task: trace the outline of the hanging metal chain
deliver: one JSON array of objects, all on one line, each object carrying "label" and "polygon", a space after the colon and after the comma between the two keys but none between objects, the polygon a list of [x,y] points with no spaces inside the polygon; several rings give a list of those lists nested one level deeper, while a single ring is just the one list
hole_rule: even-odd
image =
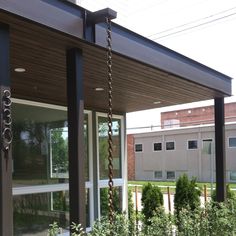
[{"label": "hanging metal chain", "polygon": [[111,34],[111,20],[107,17],[106,16],[107,32],[107,68],[108,76],[107,74],[108,86],[108,136],[108,171],[109,171],[108,175],[109,179],[108,183],[109,187],[108,199],[109,211],[109,220],[110,224],[112,224],[114,220],[114,212],[113,191],[113,184],[114,186],[113,179],[113,151],[112,130],[112,55]]},{"label": "hanging metal chain", "polygon": [[10,90],[7,90],[7,89],[3,91],[2,103],[3,107],[2,112],[3,117],[2,142],[2,148],[5,153],[6,158],[7,157],[9,152],[13,137],[11,127],[12,122],[11,111],[11,105],[12,103],[11,98],[11,94]]}]

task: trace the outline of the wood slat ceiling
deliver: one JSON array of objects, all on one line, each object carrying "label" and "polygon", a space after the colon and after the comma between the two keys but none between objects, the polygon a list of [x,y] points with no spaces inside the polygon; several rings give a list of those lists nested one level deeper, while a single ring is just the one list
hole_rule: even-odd
[{"label": "wood slat ceiling", "polygon": [[[10,40],[11,48],[10,55],[12,87],[12,91],[13,97],[61,105],[67,105],[66,82],[66,49],[73,47],[77,47],[83,49],[84,63],[84,81],[85,107],[88,109],[105,110],[107,106],[106,61],[106,51],[98,47],[86,43],[82,41],[34,24],[1,12],[0,15],[0,21],[10,24]],[[114,53],[113,56],[113,104],[114,110],[121,113],[147,109],[210,99],[223,95],[218,92],[175,76],[175,75],[165,72]],[[26,69],[26,73],[17,73],[13,70],[17,67],[22,67]],[[97,86],[106,89],[100,93],[94,90]],[[152,104],[158,101],[162,102],[158,104]]]}]

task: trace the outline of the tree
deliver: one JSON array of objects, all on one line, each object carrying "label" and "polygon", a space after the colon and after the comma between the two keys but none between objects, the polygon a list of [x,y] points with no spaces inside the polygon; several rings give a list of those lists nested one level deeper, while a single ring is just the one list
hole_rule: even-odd
[{"label": "tree", "polygon": [[141,200],[143,208],[142,213],[144,214],[145,218],[145,223],[148,223],[150,218],[152,218],[158,211],[158,207],[159,209],[162,205],[163,207],[163,193],[162,195],[160,188],[157,186],[153,186],[150,182],[143,187],[142,195],[142,199]]},{"label": "tree", "polygon": [[[233,191],[232,192],[228,183],[226,186],[226,196],[228,200],[234,200],[235,199],[235,195]],[[212,195],[211,197],[213,201],[216,201],[216,190],[213,190]]]},{"label": "tree", "polygon": [[200,198],[201,192],[196,183],[196,178],[192,178],[191,181],[185,173],[184,175],[180,176],[176,184],[176,191],[174,199],[174,206],[177,216],[182,209],[186,209],[190,208],[190,210],[193,210],[199,206],[200,206]]}]

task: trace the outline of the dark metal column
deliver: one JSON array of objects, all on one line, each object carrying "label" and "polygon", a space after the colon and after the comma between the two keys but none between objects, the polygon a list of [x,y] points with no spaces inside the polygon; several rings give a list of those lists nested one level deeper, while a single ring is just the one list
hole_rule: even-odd
[{"label": "dark metal column", "polygon": [[215,101],[215,150],[216,170],[216,201],[221,202],[225,201],[226,197],[226,164],[225,143],[225,130],[224,109],[224,98],[215,98],[214,103]]},{"label": "dark metal column", "polygon": [[70,222],[80,223],[84,229],[86,227],[85,206],[85,179],[84,174],[85,168],[84,137],[84,106],[83,83],[83,72],[82,74],[83,66],[83,60],[82,51],[78,49],[71,49],[67,51],[67,88],[68,110],[68,126],[69,158],[69,185],[70,207]]},{"label": "dark metal column", "polygon": [[12,198],[12,157],[11,142],[12,138],[11,127],[11,109],[10,76],[9,53],[9,29],[7,25],[0,23],[0,96],[1,100],[0,105],[1,114],[0,119],[1,141],[0,168],[0,235],[9,236],[13,236],[13,221]]}]

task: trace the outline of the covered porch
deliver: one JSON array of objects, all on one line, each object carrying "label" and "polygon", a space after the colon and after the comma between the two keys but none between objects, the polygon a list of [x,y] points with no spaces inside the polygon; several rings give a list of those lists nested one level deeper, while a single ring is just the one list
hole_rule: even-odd
[{"label": "covered porch", "polygon": [[[10,236],[19,233],[23,235],[29,233],[44,233],[51,221],[65,222],[64,227],[68,227],[70,222],[78,222],[88,229],[94,220],[107,213],[106,206],[108,179],[107,175],[106,146],[107,132],[106,113],[108,105],[106,50],[106,30],[105,17],[115,17],[116,13],[109,9],[94,13],[66,1],[54,0],[42,0],[34,1],[29,5],[28,0],[12,0],[8,1],[0,1],[0,52],[1,123],[2,141],[0,175],[0,235]],[[114,178],[117,200],[117,209],[127,210],[127,176],[125,114],[129,112],[211,99],[215,101],[217,199],[222,202],[225,198],[225,180],[224,117],[224,96],[231,96],[231,78],[181,55],[113,23],[112,27],[113,63],[113,103]],[[14,138],[11,144],[11,132]],[[38,223],[33,222],[34,217]]]}]

